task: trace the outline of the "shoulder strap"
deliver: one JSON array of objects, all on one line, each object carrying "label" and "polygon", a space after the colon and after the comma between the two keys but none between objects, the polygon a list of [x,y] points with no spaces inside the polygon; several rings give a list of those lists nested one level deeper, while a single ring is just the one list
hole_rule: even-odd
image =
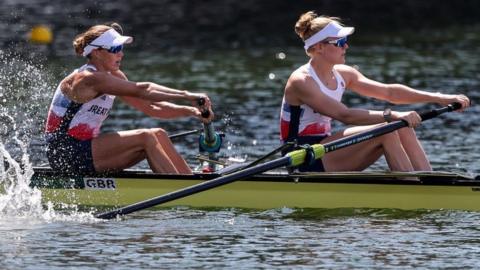
[{"label": "shoulder strap", "polygon": [[290,106],[290,118],[288,134],[286,142],[289,142],[295,140],[298,136],[300,120],[301,111],[301,107],[299,106],[294,106],[288,105],[286,106]]},{"label": "shoulder strap", "polygon": [[83,104],[82,103],[78,103],[71,101],[64,116],[61,121],[60,126],[57,132],[55,133],[67,134],[68,130],[68,128],[72,120],[75,115],[79,110]]}]

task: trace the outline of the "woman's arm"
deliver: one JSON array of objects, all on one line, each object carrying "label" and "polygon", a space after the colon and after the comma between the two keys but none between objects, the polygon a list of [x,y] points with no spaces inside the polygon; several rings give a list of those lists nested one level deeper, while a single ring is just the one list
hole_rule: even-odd
[{"label": "woman's arm", "polygon": [[[125,102],[131,106],[141,111],[149,116],[158,118],[169,119],[173,118],[194,116],[199,118],[203,121],[213,121],[213,113],[211,112],[209,117],[205,119],[201,115],[200,109],[192,106],[186,106],[178,105],[168,102],[155,102],[153,103],[147,100],[141,99],[136,97],[123,96],[119,97]],[[112,73],[112,75],[124,80],[129,80],[124,73],[120,71],[116,71],[118,72]],[[178,90],[170,89],[173,93],[178,92]]]},{"label": "woman's arm", "polygon": [[[305,104],[312,108],[314,111],[342,122],[346,124],[361,125],[367,125],[385,122],[383,115],[383,111],[365,110],[366,109],[349,108],[342,103],[330,97],[318,90],[318,86],[312,78],[297,74],[292,76],[287,83],[285,91],[287,102],[292,105],[298,105]],[[411,127],[417,126],[421,120],[416,112],[396,112],[392,112],[392,120],[396,120],[403,119],[407,121]]]},{"label": "woman's arm", "polygon": [[156,117],[167,119],[173,118],[194,116],[202,119],[201,112],[198,108],[190,106],[178,105],[168,102],[154,102],[150,106],[154,113]]},{"label": "woman's arm", "polygon": [[201,113],[200,108],[195,107],[191,106],[179,105],[164,101],[162,102],[154,102],[154,103],[133,97],[129,97],[123,96],[121,99],[131,106],[141,111],[151,117],[153,117],[165,119],[169,119],[183,117],[189,117],[193,116],[198,118],[204,122],[208,122],[213,121],[214,115],[211,109],[209,108],[210,113],[208,118],[203,118]]},{"label": "woman's arm", "polygon": [[342,103],[330,97],[318,90],[318,86],[312,78],[308,77],[292,75],[286,84],[285,95],[288,103],[292,105],[298,105],[305,104],[312,108],[314,111],[342,122],[346,124],[366,125],[371,124],[380,123],[384,121],[382,111],[372,111],[361,109],[349,108]]},{"label": "woman's arm", "polygon": [[417,90],[402,84],[387,84],[375,81],[368,78],[353,68],[345,65],[335,66],[345,79],[347,88],[361,95],[387,101],[396,104],[430,103],[436,103],[444,106],[450,103],[457,102],[461,103],[463,108],[469,107],[470,100],[464,95],[448,95],[437,92],[435,93]]},{"label": "woman's arm", "polygon": [[70,75],[62,81],[61,86],[62,91],[74,101],[82,103],[86,102],[96,97],[101,94],[108,94],[118,96],[134,97],[154,102],[162,101],[187,100],[194,102],[201,98],[205,99],[207,104],[210,105],[210,101],[205,94],[192,93],[188,91],[177,90],[149,82],[131,82],[108,73],[104,72],[97,72],[84,71]]}]

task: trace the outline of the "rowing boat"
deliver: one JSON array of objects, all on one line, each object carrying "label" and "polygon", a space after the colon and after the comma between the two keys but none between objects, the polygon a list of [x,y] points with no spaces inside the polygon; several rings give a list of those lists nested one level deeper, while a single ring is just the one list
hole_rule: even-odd
[{"label": "rowing boat", "polygon": [[[197,207],[234,207],[264,209],[285,207],[296,208],[380,208],[415,209],[452,209],[480,211],[480,177],[476,177],[446,172],[381,173],[373,172],[287,174],[272,171],[286,166],[292,170],[300,165],[314,162],[328,153],[395,131],[408,125],[407,121],[399,120],[333,141],[324,144],[304,145],[282,157],[259,164],[284,146],[247,165],[242,165],[236,170],[225,169],[214,173],[198,173],[191,175],[178,175],[158,174],[142,171],[125,171],[113,174],[78,176],[61,174],[46,168],[36,168],[31,182],[32,186],[41,189],[45,200],[56,203],[108,207],[113,209],[96,215],[97,218],[108,219],[153,207],[183,205]],[[221,144],[221,136],[213,136],[213,125],[209,123],[204,125],[205,136],[199,140],[202,149],[210,153],[209,157],[214,157]],[[460,103],[454,103],[445,107],[421,113],[420,118],[424,121],[461,108]]]},{"label": "rowing boat", "polygon": [[[255,175],[238,181],[160,205],[164,207],[178,206],[267,209],[286,207],[293,208],[392,208],[409,210],[414,209],[452,209],[480,211],[480,178],[474,176],[448,172],[417,172],[411,173],[369,172],[317,173],[289,174],[285,172],[269,172]],[[85,176],[75,176],[57,173],[48,168],[36,167],[30,185],[41,190],[44,202],[52,202],[56,204],[72,204],[90,207],[115,208],[141,201],[216,178],[220,175],[216,173],[197,173],[193,175],[176,175],[160,174],[139,170],[129,170],[117,173]]]}]

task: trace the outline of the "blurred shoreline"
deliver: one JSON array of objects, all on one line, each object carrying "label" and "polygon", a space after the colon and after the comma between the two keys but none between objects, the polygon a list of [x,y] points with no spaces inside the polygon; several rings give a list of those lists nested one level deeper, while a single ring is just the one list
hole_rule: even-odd
[{"label": "blurred shoreline", "polygon": [[288,0],[280,1],[266,0],[262,1],[246,0],[241,1],[227,0],[196,1],[180,0],[165,0],[161,1],[145,0],[130,1],[122,0],[111,2],[105,1],[87,0],[80,2],[71,0],[61,1],[33,0],[5,0],[0,9],[0,43],[4,49],[15,47],[22,49],[27,38],[29,30],[35,25],[42,24],[51,28],[54,36],[53,42],[48,49],[54,51],[55,55],[72,55],[71,42],[75,35],[85,30],[92,25],[114,21],[119,22],[124,28],[125,34],[135,36],[135,41],[132,47],[136,50],[170,50],[195,48],[201,50],[215,48],[242,48],[295,46],[301,43],[293,31],[293,27],[300,14],[309,10],[314,10],[319,14],[323,14],[341,17],[346,25],[356,26],[358,36],[367,37],[378,35],[401,33],[428,35],[430,29],[440,30],[443,28],[468,26],[480,24],[478,17],[480,9],[480,1],[469,0],[457,1],[434,1],[394,0],[390,1],[374,0],[363,1],[347,0],[326,1]]}]

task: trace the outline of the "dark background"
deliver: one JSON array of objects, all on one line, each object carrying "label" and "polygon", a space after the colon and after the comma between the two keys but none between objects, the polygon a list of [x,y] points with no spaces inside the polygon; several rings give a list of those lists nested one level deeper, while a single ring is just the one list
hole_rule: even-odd
[{"label": "dark background", "polygon": [[72,54],[71,41],[75,35],[95,24],[113,21],[121,23],[126,34],[134,36],[136,40],[134,49],[156,49],[195,48],[195,49],[298,45],[300,41],[293,31],[293,27],[300,14],[313,9],[319,14],[342,17],[344,23],[356,27],[358,33],[365,37],[385,33],[393,34],[401,32],[420,32],[428,35],[428,29],[434,29],[474,24],[480,23],[480,1],[474,0],[435,0],[420,1],[414,0],[271,0],[202,0],[134,0],[102,1],[84,0],[51,1],[41,0],[20,1],[5,0],[0,9],[0,41],[7,47],[25,40],[29,29],[36,24],[45,24],[52,28],[55,36],[54,47],[59,51],[67,51]]}]

